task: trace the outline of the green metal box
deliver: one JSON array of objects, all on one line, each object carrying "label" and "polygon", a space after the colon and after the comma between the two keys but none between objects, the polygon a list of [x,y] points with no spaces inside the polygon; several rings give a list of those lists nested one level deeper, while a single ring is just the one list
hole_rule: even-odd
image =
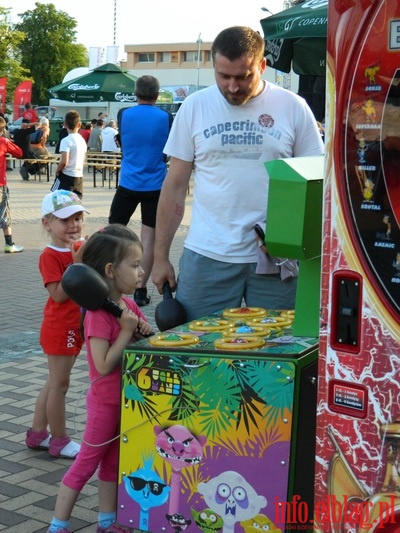
[{"label": "green metal box", "polygon": [[315,258],[321,255],[322,215],[323,173],[324,156],[315,156],[313,157],[302,157],[276,160],[265,163],[270,179],[267,212],[266,243],[271,256],[286,257],[302,260]]}]

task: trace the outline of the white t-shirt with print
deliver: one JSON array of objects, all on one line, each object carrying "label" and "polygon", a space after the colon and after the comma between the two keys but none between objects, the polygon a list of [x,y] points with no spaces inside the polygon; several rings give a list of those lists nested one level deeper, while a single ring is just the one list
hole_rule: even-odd
[{"label": "white t-shirt with print", "polygon": [[315,119],[305,100],[287,90],[266,82],[262,93],[243,105],[235,106],[228,103],[215,85],[195,93],[186,99],[177,114],[164,150],[167,155],[187,161],[194,161],[194,182],[192,216],[189,233],[185,241],[185,247],[199,254],[221,261],[236,263],[257,262],[257,249],[253,225],[265,221],[267,205],[269,178],[264,163],[271,160],[290,157],[322,155],[324,149]]}]

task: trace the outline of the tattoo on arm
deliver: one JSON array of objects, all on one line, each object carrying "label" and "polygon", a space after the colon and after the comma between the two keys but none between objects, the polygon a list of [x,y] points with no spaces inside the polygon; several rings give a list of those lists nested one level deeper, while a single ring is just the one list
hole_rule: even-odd
[{"label": "tattoo on arm", "polygon": [[175,214],[179,216],[183,214],[183,206],[180,204],[176,204],[175,209]]}]

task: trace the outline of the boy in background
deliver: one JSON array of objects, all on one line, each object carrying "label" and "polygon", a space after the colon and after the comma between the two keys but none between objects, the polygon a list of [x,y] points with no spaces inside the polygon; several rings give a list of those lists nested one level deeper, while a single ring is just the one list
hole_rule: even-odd
[{"label": "boy in background", "polygon": [[60,141],[60,150],[61,158],[56,170],[56,177],[51,190],[52,191],[60,189],[73,191],[81,199],[83,195],[83,169],[87,147],[85,140],[79,133],[81,126],[80,114],[74,110],[70,110],[65,116],[64,124],[68,132],[67,136]]}]

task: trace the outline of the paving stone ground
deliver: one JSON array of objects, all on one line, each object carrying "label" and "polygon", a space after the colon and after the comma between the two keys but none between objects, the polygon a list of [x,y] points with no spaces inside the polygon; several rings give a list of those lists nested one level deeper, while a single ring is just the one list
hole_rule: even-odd
[{"label": "paving stone ground", "polygon": [[[31,424],[36,397],[47,378],[47,364],[38,341],[43,307],[47,297],[37,266],[40,253],[47,242],[41,227],[40,208],[42,199],[49,191],[50,185],[43,176],[42,181],[22,181],[18,171],[19,165],[18,161],[14,170],[8,173],[8,182],[10,190],[14,241],[26,249],[21,254],[4,254],[0,245],[1,298],[0,327],[0,530],[9,533],[45,533],[52,516],[59,482],[71,461],[51,458],[47,452],[38,452],[27,449],[24,443],[26,430]],[[83,349],[72,372],[71,385],[67,397],[67,426],[70,435],[79,441],[84,427],[85,413],[84,403],[88,382],[85,353]],[[85,233],[89,234],[107,224],[108,211],[115,191],[114,184],[94,187],[92,176],[88,171],[85,176],[83,203],[90,211],[85,224]],[[73,514],[71,529],[83,533],[95,532],[97,516],[97,488],[95,476],[81,493]],[[188,193],[184,219],[173,243],[171,254],[173,265],[177,265],[190,221],[192,196]],[[154,310],[161,298],[154,286],[150,282],[148,289],[152,299],[151,304],[142,309],[155,327]],[[130,224],[135,231],[140,232],[140,211],[132,217]]]}]

